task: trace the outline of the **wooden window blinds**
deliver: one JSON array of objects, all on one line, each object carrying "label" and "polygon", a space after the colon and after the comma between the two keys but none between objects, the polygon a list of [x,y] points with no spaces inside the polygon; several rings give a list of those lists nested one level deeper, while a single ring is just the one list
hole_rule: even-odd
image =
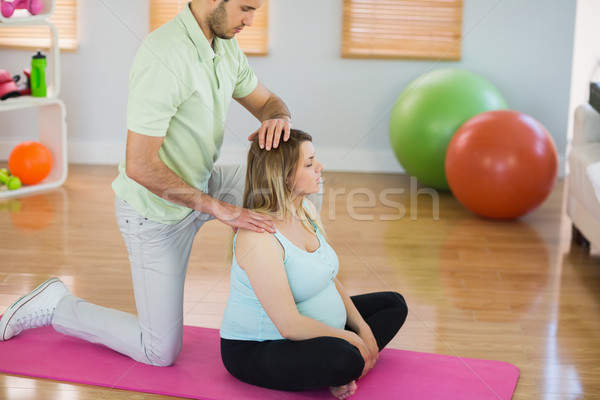
[{"label": "wooden window blinds", "polygon": [[342,49],[342,57],[355,58],[391,58],[459,60],[461,56],[462,14],[463,0],[343,0]]}]

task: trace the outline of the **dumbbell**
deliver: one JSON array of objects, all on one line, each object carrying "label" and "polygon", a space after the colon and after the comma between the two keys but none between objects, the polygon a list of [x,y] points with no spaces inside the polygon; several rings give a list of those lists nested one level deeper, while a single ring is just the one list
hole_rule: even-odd
[{"label": "dumbbell", "polygon": [[16,9],[25,9],[32,15],[36,15],[40,13],[43,8],[43,4],[41,0],[14,0],[11,2],[4,0],[0,0],[0,11],[3,17],[8,18],[12,17],[13,14]]},{"label": "dumbbell", "polygon": [[3,168],[1,169],[0,170],[0,183],[6,185],[9,190],[15,190],[21,187],[21,182],[19,178],[15,176],[12,176],[8,170],[9,169]]}]

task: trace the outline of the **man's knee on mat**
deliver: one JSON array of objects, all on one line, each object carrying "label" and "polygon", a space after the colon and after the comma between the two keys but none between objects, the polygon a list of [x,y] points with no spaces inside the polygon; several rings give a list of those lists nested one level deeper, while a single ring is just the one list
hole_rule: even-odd
[{"label": "man's knee on mat", "polygon": [[148,364],[159,367],[166,367],[170,366],[174,364],[181,351],[182,347],[182,343],[179,343],[174,346],[168,346],[150,348],[146,348],[146,357],[148,361]]}]

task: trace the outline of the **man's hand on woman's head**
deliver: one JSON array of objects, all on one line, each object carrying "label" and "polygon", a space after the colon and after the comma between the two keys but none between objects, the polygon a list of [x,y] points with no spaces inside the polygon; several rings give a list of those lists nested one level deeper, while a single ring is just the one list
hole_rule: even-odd
[{"label": "man's hand on woman's head", "polygon": [[253,133],[247,138],[251,142],[257,135],[259,139],[259,147],[262,149],[270,150],[278,147],[281,140],[287,141],[289,138],[292,125],[288,117],[283,117],[281,118],[271,119],[263,121],[260,128]]}]

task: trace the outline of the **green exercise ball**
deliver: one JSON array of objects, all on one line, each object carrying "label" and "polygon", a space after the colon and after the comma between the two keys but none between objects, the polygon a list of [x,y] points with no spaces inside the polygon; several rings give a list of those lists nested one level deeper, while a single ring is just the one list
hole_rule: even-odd
[{"label": "green exercise ball", "polygon": [[440,69],[423,75],[412,82],[404,89],[391,112],[389,129],[390,141],[397,159],[406,172],[415,177],[423,184],[447,191],[449,187],[445,174],[445,156],[448,145],[453,135],[460,126],[472,117],[483,112],[507,108],[506,103],[499,91],[490,83],[479,75],[468,71],[455,69]]}]

